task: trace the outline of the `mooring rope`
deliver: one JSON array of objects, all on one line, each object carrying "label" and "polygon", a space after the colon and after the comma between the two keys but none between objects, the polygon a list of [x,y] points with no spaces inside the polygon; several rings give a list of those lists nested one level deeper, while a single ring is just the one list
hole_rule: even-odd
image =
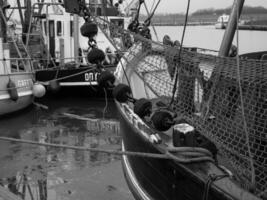
[{"label": "mooring rope", "polygon": [[172,92],[172,96],[171,100],[169,104],[169,107],[173,104],[177,88],[177,83],[178,85],[179,79],[178,81],[180,74],[181,66],[179,66],[181,63],[181,55],[183,47],[184,39],[187,25],[188,21],[189,12],[190,6],[190,0],[188,0],[187,8],[185,18],[183,30],[182,36],[181,38],[181,42],[178,55],[178,63],[177,63],[178,65],[175,70],[176,74],[173,88]]},{"label": "mooring rope", "polygon": [[[121,155],[133,156],[151,158],[161,159],[172,160],[177,161],[177,162],[186,164],[200,162],[213,162],[212,158],[207,156],[193,157],[195,156],[189,157],[189,158],[185,156],[188,156],[189,152],[188,153],[189,148],[184,149],[184,148],[179,149],[178,147],[175,152],[180,154],[179,155],[175,155],[169,152],[168,151],[164,154],[137,152],[128,151],[114,150],[110,150],[98,148],[82,147],[77,146],[67,145],[48,143],[44,143],[28,140],[11,138],[7,137],[0,137],[0,140],[4,141],[22,143],[41,146],[59,148],[69,149],[82,151],[86,151],[104,153],[116,155]],[[190,150],[194,151],[194,147]]]}]

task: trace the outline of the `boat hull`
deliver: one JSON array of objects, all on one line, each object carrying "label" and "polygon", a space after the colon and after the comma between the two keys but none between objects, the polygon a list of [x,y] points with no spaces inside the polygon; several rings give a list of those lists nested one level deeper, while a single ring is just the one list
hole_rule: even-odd
[{"label": "boat hull", "polygon": [[[84,67],[82,68],[78,68],[62,69],[56,70],[58,69],[52,69],[38,70],[36,73],[36,80],[43,83],[48,89],[48,94],[53,95],[57,94],[61,95],[65,95],[73,94],[81,96],[91,96],[102,97],[106,95],[111,97],[111,93],[109,91],[105,94],[104,89],[100,88],[97,81],[100,74],[99,71],[90,67]],[[49,87],[50,81],[55,79],[59,79],[58,80],[60,86],[60,90],[56,92],[50,90]],[[113,73],[115,67],[105,68]]]},{"label": "boat hull", "polygon": [[[179,174],[173,162],[165,160],[150,158],[139,157],[131,156],[123,156],[122,163],[126,180],[131,191],[136,199],[140,200],[157,199],[169,199],[167,200],[177,199],[181,200],[186,199],[190,199],[194,200],[199,198],[202,192],[198,187],[194,188],[194,184],[191,180],[186,178],[183,174]],[[150,143],[145,141],[140,134],[132,125],[128,120],[122,113],[124,111],[121,111],[121,131],[123,139],[123,149],[126,151],[138,152],[161,153]],[[119,105],[119,110],[121,109]]]},{"label": "boat hull", "polygon": [[[215,174],[220,175],[225,174],[212,163],[208,162],[183,164],[170,159],[162,159],[134,156],[129,156],[123,155],[122,164],[126,180],[131,191],[137,200],[164,199],[172,200],[176,199],[183,200],[190,200],[203,199],[204,191],[208,190],[208,199],[219,200],[229,200],[235,199],[239,200],[243,199],[250,200],[258,198],[242,189],[228,177],[217,180],[207,189],[207,183],[209,180],[209,174]],[[122,136],[122,148],[124,151],[162,154],[164,147],[151,142],[144,132],[148,131],[143,121],[131,112],[129,107],[124,104],[120,104],[116,102],[120,115],[120,128]],[[150,133],[154,131],[151,128]]]},{"label": "boat hull", "polygon": [[[0,116],[12,113],[23,109],[27,107],[32,104],[33,100],[33,94],[32,90],[33,82],[33,77],[32,73],[15,73],[17,74],[4,75],[0,75]],[[18,95],[18,99],[16,101],[12,100],[10,95],[8,91],[7,90],[7,84],[9,80],[9,78],[14,82],[17,88]]]}]

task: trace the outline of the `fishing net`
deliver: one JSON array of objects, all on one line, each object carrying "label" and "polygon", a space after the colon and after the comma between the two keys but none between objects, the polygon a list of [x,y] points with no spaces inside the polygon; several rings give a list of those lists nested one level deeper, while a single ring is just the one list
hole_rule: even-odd
[{"label": "fishing net", "polygon": [[231,165],[231,170],[234,170],[235,177],[245,189],[250,189],[253,184],[255,193],[260,196],[266,194],[267,182],[267,62],[262,55],[262,60],[254,60],[241,57],[238,59],[235,57],[219,57],[208,51],[202,49],[192,48],[180,48],[179,43],[170,42],[154,42],[137,34],[122,30],[112,24],[109,24],[110,30],[117,30],[124,45],[115,48],[121,53],[126,52],[122,57],[126,64],[124,67],[130,67],[144,80],[144,85],[155,93],[160,98],[164,97],[168,103],[172,102],[170,107],[177,113],[178,117],[184,119],[194,126],[198,132],[211,140],[217,147],[219,151],[219,156],[224,158],[227,165]]}]

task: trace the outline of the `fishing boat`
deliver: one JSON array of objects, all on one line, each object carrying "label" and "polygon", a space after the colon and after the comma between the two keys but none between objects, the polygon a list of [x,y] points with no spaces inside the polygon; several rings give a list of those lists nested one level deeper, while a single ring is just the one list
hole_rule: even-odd
[{"label": "fishing boat", "polygon": [[[76,91],[82,88],[87,90],[86,92],[95,94],[95,92],[99,92],[98,79],[100,72],[93,63],[88,62],[87,54],[94,48],[104,49],[105,56],[104,65],[105,69],[113,73],[114,70],[119,59],[119,55],[113,45],[109,42],[108,38],[111,37],[117,41],[116,45],[123,45],[121,38],[121,34],[115,29],[109,29],[108,24],[111,23],[115,24],[123,28],[127,28],[132,18],[132,11],[128,10],[127,12],[122,14],[120,10],[118,10],[119,4],[108,3],[108,1],[90,1],[88,6],[91,10],[90,14],[94,16],[99,26],[106,30],[107,35],[100,30],[98,31],[96,26],[92,30],[87,30],[93,27],[92,23],[86,23],[86,19],[78,13],[73,14],[73,9],[76,8],[74,3],[66,1],[63,3],[35,3],[36,9],[39,5],[43,7],[41,23],[42,33],[45,39],[47,58],[48,62],[41,66],[40,69],[36,70],[36,79],[49,88],[47,89],[57,92],[60,88],[70,92],[70,87],[75,88]],[[92,38],[90,34],[94,32]]]},{"label": "fishing boat", "polygon": [[225,29],[229,20],[229,17],[231,16],[224,14],[220,16],[219,17],[215,25],[215,28],[218,29]]},{"label": "fishing boat", "polygon": [[136,153],[124,155],[122,159],[122,165],[128,185],[135,198],[144,200],[153,199],[189,199],[252,200],[267,199],[267,148],[267,134],[266,89],[267,65],[266,58],[267,52],[255,52],[242,55],[237,54],[229,56],[229,52],[237,26],[237,18],[242,10],[244,0],[235,0],[226,31],[217,55],[204,53],[203,49],[193,48],[185,48],[182,42],[173,42],[166,36],[163,43],[151,41],[147,35],[142,35],[148,30],[146,26],[140,27],[137,32],[128,32],[135,36],[135,43],[122,58],[115,72],[116,80],[116,86],[113,90],[113,95],[121,117],[122,151]]},{"label": "fishing boat", "polygon": [[[38,96],[41,97],[45,92],[44,88],[38,84],[34,84],[34,74],[30,57],[23,57],[17,45],[17,42],[11,37],[13,41],[9,41],[7,36],[8,28],[8,24],[5,17],[5,10],[6,6],[3,1],[0,1],[0,65],[0,116],[14,112],[22,109],[28,106],[33,103],[34,96]],[[12,50],[11,46],[16,48],[15,53]]]}]

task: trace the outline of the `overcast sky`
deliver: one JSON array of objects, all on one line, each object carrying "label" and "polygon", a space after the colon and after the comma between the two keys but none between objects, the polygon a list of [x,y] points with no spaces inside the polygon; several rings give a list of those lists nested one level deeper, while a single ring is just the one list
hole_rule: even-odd
[{"label": "overcast sky", "polygon": [[[233,5],[233,0],[191,0],[190,12],[193,12],[199,9],[212,8],[225,8]],[[161,0],[161,1],[157,10],[158,13],[181,13],[181,12],[185,13],[187,5],[188,0]],[[262,6],[266,8],[267,8],[267,0],[246,0],[244,5],[255,6]],[[149,8],[150,8],[154,1],[154,0],[148,0],[144,1],[146,2]],[[159,0],[155,0],[157,2]]]}]

